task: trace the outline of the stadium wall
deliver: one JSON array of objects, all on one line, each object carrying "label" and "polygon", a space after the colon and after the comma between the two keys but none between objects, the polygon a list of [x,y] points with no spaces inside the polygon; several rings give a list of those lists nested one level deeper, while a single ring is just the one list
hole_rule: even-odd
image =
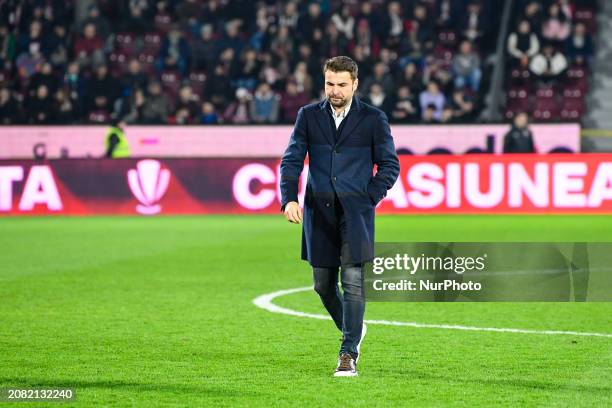
[{"label": "stadium wall", "polygon": [[[65,159],[41,161],[23,160],[0,160],[0,215],[81,215],[104,214],[147,215],[166,214],[226,214],[230,213],[278,214],[280,205],[279,188],[279,160],[267,158],[244,158],[154,159],[123,159],[109,160]],[[612,213],[612,154],[499,155],[477,154],[463,155],[401,156],[401,176],[378,207],[377,213],[413,214],[418,213]],[[307,174],[303,171],[299,197],[302,203]]]}]

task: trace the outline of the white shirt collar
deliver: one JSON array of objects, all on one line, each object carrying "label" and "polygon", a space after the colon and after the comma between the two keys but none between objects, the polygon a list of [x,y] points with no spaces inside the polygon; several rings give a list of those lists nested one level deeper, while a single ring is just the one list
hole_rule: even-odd
[{"label": "white shirt collar", "polygon": [[352,103],[352,98],[351,98],[346,106],[343,111],[338,114],[336,114],[336,110],[334,108],[331,104],[332,103],[329,104],[331,109],[333,118],[336,120],[340,120],[340,121],[345,118],[349,111]]},{"label": "white shirt collar", "polygon": [[338,114],[336,114],[336,112],[330,102],[330,106],[332,114],[332,116],[337,130],[339,127],[344,119],[348,114],[352,103],[352,99],[351,99],[343,111]]}]

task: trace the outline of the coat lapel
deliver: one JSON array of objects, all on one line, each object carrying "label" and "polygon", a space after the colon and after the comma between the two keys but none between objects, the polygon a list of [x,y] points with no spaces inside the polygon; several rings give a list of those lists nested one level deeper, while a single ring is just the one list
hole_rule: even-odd
[{"label": "coat lapel", "polygon": [[317,112],[318,118],[317,122],[323,133],[328,142],[333,146],[334,144],[334,131],[331,126],[332,126],[328,116],[330,113],[326,111],[329,107],[327,100],[320,102],[319,109]]},{"label": "coat lapel", "polygon": [[345,119],[346,123],[341,127],[341,132],[338,138],[338,145],[342,143],[351,133],[363,118],[361,102],[357,97],[354,97],[351,106],[349,113]]}]

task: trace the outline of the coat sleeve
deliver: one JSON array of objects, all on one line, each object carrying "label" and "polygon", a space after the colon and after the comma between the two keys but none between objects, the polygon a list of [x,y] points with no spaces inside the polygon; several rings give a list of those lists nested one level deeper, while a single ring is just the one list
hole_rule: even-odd
[{"label": "coat sleeve", "polygon": [[305,157],[307,152],[307,124],[303,107],[298,112],[295,125],[288,145],[281,159],[280,174],[281,208],[283,212],[286,204],[292,201],[298,202],[298,184],[300,175],[303,169]]},{"label": "coat sleeve", "polygon": [[373,204],[376,204],[385,197],[388,190],[392,188],[398,178],[400,169],[399,160],[397,156],[387,117],[384,113],[380,112],[375,129],[373,152],[373,161],[377,166],[377,172],[367,187],[367,191]]}]

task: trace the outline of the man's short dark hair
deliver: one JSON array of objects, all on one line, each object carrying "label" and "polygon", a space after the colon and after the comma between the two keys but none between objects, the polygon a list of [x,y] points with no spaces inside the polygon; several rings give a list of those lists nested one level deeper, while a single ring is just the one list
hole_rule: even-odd
[{"label": "man's short dark hair", "polygon": [[353,81],[357,79],[358,73],[358,67],[356,63],[350,58],[346,56],[339,56],[328,59],[325,63],[323,70],[324,75],[327,70],[338,73],[339,72],[349,72],[350,76]]}]

